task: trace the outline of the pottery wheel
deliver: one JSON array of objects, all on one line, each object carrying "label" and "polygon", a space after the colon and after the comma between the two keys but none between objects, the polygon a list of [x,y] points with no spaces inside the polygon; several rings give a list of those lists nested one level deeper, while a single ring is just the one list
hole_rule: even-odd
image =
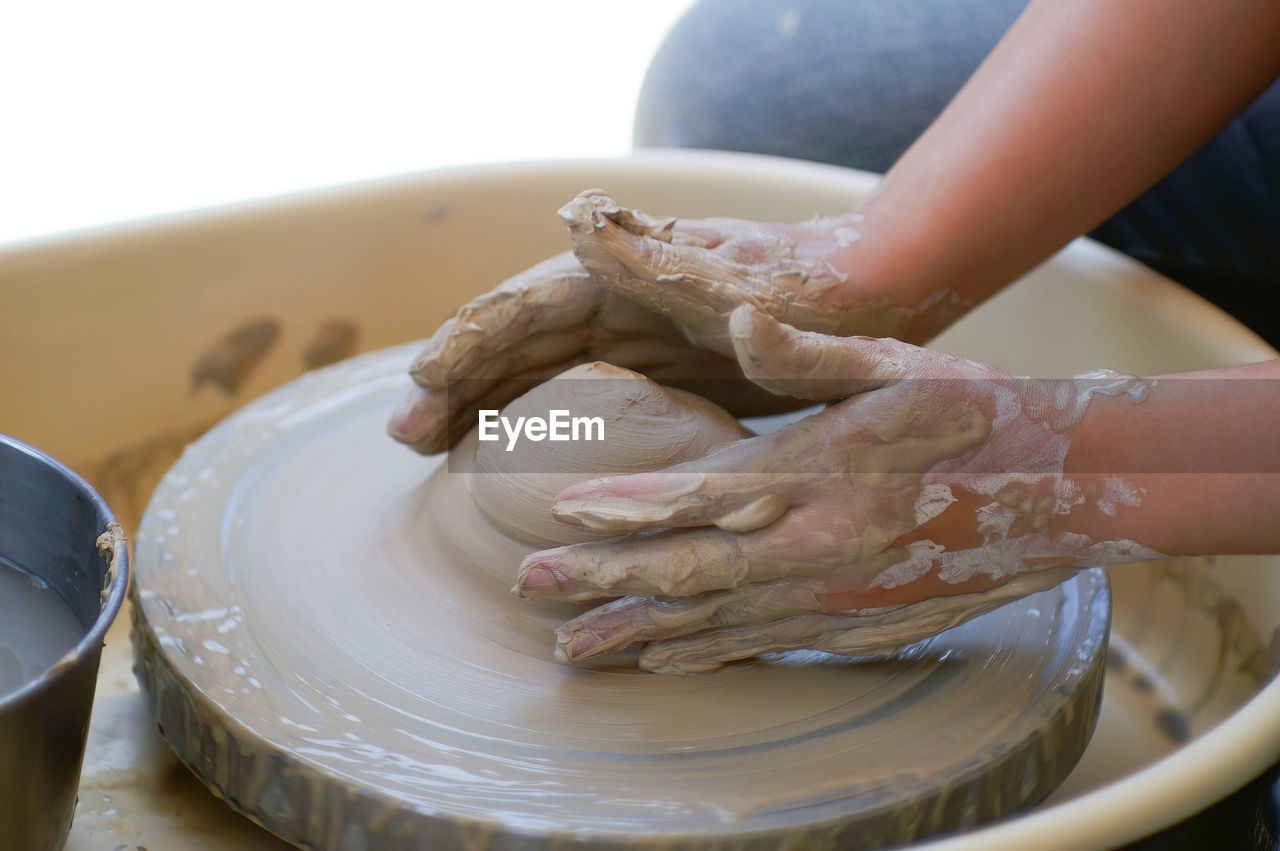
[{"label": "pottery wheel", "polygon": [[384,420],[403,392],[406,366],[418,349],[411,346],[368,355],[304,377],[242,409],[190,447],[157,489],[136,541],[135,638],[137,670],[162,733],[187,765],[227,803],[287,840],[312,848],[367,849],[615,846],[773,848],[788,840],[807,845],[874,847],[1001,816],[1046,796],[1076,763],[1093,729],[1100,697],[1109,608],[1105,577],[1096,569],[885,659],[862,661],[799,651],[688,677],[663,677],[613,663],[582,670],[554,662],[552,630],[565,611],[507,595],[516,564],[501,566],[505,585],[486,573],[448,569],[450,547],[486,545],[452,540],[447,518],[422,512],[444,475],[441,457],[419,458],[384,435]]}]

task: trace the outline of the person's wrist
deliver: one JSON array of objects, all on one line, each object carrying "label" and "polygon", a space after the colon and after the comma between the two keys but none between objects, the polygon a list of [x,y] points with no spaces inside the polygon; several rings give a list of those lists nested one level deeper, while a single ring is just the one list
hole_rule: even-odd
[{"label": "person's wrist", "polygon": [[909,309],[913,314],[895,335],[907,342],[924,344],[987,296],[964,292],[957,283],[967,277],[939,247],[942,243],[932,233],[933,226],[919,216],[914,219],[894,218],[885,210],[863,205],[847,215],[859,238],[839,249],[831,258],[832,265],[846,277],[842,284],[830,291],[830,298],[845,309],[879,305]]},{"label": "person's wrist", "polygon": [[1070,476],[1115,475],[1140,469],[1141,455],[1149,451],[1154,435],[1147,429],[1140,428],[1140,402],[1136,405],[1127,398],[1098,395],[1091,398],[1079,421],[1064,432],[1070,444],[1063,462],[1064,474]]},{"label": "person's wrist", "polygon": [[845,281],[831,293],[845,304],[853,305],[873,300],[884,300],[900,306],[917,308],[934,293],[926,275],[921,274],[920,262],[925,258],[921,252],[900,249],[904,234],[889,228],[855,210],[852,215],[858,235],[856,240],[838,250],[830,261],[845,277]]},{"label": "person's wrist", "polygon": [[1067,431],[1071,445],[1064,463],[1064,476],[1070,480],[1073,490],[1085,498],[1056,524],[1059,530],[1082,534],[1094,541],[1133,541],[1150,550],[1169,555],[1181,555],[1196,552],[1194,523],[1185,510],[1193,496],[1184,491],[1191,476],[1173,471],[1178,461],[1167,423],[1151,399],[1136,403],[1125,397],[1097,396],[1091,401],[1079,423]]}]

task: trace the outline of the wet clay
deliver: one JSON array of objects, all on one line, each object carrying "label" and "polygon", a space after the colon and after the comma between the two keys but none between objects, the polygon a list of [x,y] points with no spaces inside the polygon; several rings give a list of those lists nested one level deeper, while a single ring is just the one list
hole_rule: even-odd
[{"label": "wet clay", "polygon": [[256,366],[273,346],[280,333],[280,324],[278,320],[268,317],[247,322],[232,330],[203,352],[191,369],[192,392],[197,391],[205,383],[212,383],[228,395],[234,395]]},{"label": "wet clay", "polygon": [[506,441],[480,442],[475,434],[468,435],[456,454],[475,454],[473,475],[452,477],[448,486],[459,491],[448,499],[475,503],[479,511],[466,525],[473,531],[458,537],[489,536],[494,528],[537,549],[607,537],[611,534],[557,521],[550,512],[555,495],[571,484],[601,476],[647,471],[702,457],[715,446],[748,436],[749,432],[729,413],[694,394],[662,386],[632,371],[598,361],[569,369],[552,380],[540,384],[502,409],[506,418],[545,416],[554,409],[599,416],[603,427],[603,440],[525,442],[510,452]]},{"label": "wet clay", "polygon": [[289,841],[314,847],[515,849],[563,847],[742,848],[882,846],[1000,816],[1044,797],[1072,768],[1092,732],[1101,683],[1109,601],[1103,574],[1095,569],[887,658],[855,660],[812,651],[786,653],[693,677],[662,677],[638,671],[625,654],[571,667],[555,661],[552,632],[582,606],[509,595],[515,564],[535,546],[502,533],[470,534],[477,507],[457,497],[466,459],[421,458],[384,437],[382,422],[402,391],[403,369],[418,345],[365,356],[305,376],[242,409],[191,446],[157,489],[136,542],[135,631],[137,669],[158,725],[182,759],[225,800]]}]

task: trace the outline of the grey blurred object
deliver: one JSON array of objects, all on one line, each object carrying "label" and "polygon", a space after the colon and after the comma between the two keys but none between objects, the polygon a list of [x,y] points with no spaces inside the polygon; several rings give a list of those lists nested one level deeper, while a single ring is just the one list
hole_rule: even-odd
[{"label": "grey blurred object", "polygon": [[70,608],[83,632],[79,641],[48,670],[10,693],[0,695],[0,839],[5,848],[44,851],[62,848],[71,825],[104,634],[122,605],[128,580],[128,555],[123,530],[104,501],[82,478],[48,455],[9,437],[0,434],[0,557],[23,567],[57,593]]}]

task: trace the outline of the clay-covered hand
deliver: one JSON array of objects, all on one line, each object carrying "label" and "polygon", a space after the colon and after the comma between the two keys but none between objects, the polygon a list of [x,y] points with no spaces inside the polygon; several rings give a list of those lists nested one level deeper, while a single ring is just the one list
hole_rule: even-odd
[{"label": "clay-covered hand", "polygon": [[843,336],[859,334],[923,342],[962,314],[971,304],[952,292],[931,293],[917,304],[903,291],[871,291],[857,273],[856,247],[860,214],[856,212],[796,224],[762,223],[729,218],[693,219],[662,218],[624,207],[601,190],[586,190],[559,211],[570,231],[575,254],[601,285],[671,319],[694,343],[732,358],[734,354],[728,331],[729,315],[744,303],[799,329]]},{"label": "clay-covered hand", "polygon": [[642,643],[641,667],[662,672],[700,671],[769,651],[809,647],[852,655],[889,650],[937,633],[1017,597],[1055,585],[1080,567],[1157,556],[1131,540],[1093,540],[1079,530],[1090,513],[1133,509],[1141,499],[1118,483],[1063,474],[1072,429],[1095,394],[1124,395],[1139,402],[1150,384],[1130,376],[1100,373],[1072,380],[1031,382],[979,364],[887,339],[842,338],[795,330],[748,306],[735,310],[727,330],[736,355],[751,380],[789,396],[843,400],[778,431],[727,445],[698,460],[661,471],[587,482],[562,491],[553,510],[561,520],[623,536],[533,553],[521,565],[516,593],[586,600],[622,596],[569,622],[558,632],[558,656],[572,662]]},{"label": "clay-covered hand", "polygon": [[598,285],[570,252],[565,252],[503,282],[500,286],[465,305],[437,331],[409,369],[414,385],[405,401],[391,417],[388,429],[392,436],[425,454],[449,449],[475,422],[479,408],[500,408],[539,381],[559,374],[577,364],[599,360],[641,372],[666,385],[685,386],[743,417],[796,407],[779,397],[749,387],[734,359],[693,345],[670,320]]},{"label": "clay-covered hand", "polygon": [[426,454],[447,449],[474,423],[478,408],[497,408],[529,389],[532,383],[558,374],[576,364],[599,360],[641,372],[656,381],[700,394],[741,417],[794,409],[794,401],[759,391],[742,378],[726,329],[731,310],[746,303],[802,329],[845,335],[862,333],[922,341],[960,315],[969,304],[951,293],[934,293],[923,304],[904,304],[901,293],[868,292],[842,266],[841,252],[857,241],[857,213],[792,225],[755,223],[741,220],[659,218],[622,207],[598,190],[588,190],[560,210],[575,248],[512,278],[468,304],[438,330],[409,370],[416,386],[388,424],[392,436]]}]

